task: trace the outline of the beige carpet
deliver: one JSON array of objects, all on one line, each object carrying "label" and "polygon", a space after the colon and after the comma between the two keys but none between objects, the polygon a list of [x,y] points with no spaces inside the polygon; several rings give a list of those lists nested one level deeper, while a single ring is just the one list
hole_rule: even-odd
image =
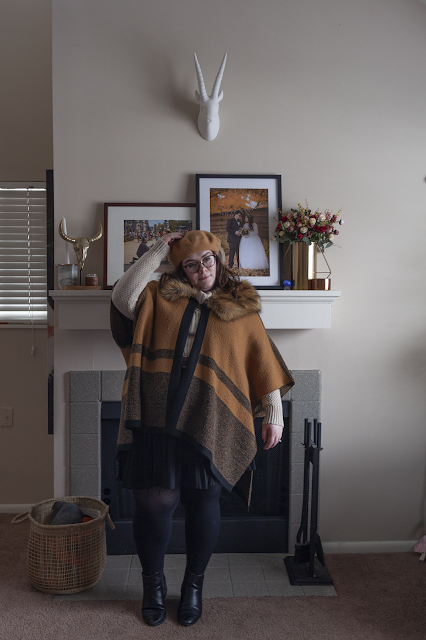
[{"label": "beige carpet", "polygon": [[413,553],[387,554],[327,555],[326,562],[337,591],[338,597],[279,597],[212,599],[205,601],[203,616],[193,628],[182,628],[175,622],[177,601],[170,601],[167,621],[159,627],[149,628],[141,621],[139,601],[125,601],[55,602],[52,596],[40,593],[29,585],[25,572],[26,550],[29,527],[27,523],[11,527],[12,515],[0,515],[0,640],[128,640],[193,638],[199,640],[228,638],[234,640],[426,640],[426,565],[418,563],[418,555]]}]

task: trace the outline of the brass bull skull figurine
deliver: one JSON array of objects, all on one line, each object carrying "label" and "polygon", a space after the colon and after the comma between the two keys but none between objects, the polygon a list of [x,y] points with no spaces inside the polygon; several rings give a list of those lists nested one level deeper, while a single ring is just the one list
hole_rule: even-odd
[{"label": "brass bull skull figurine", "polygon": [[64,231],[63,226],[63,219],[62,219],[59,226],[59,235],[66,241],[72,243],[76,254],[77,259],[80,272],[83,270],[88,251],[90,244],[98,240],[102,237],[102,226],[100,221],[98,222],[99,226],[98,233],[94,237],[90,238],[85,238],[81,237],[73,238],[69,237]]}]

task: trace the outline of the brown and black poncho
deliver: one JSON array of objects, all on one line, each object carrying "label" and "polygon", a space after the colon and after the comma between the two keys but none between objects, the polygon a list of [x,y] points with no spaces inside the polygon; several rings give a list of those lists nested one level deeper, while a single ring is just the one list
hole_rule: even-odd
[{"label": "brown and black poncho", "polygon": [[212,473],[225,488],[232,489],[256,454],[253,416],[263,397],[279,388],[282,396],[295,384],[278,350],[268,336],[259,315],[260,303],[256,290],[247,282],[243,282],[238,298],[218,290],[201,306],[201,315],[192,349],[186,367],[182,369],[182,357],[193,313],[198,304],[196,297],[198,290],[177,280],[170,280],[160,286],[158,282],[149,282],[139,297],[133,322],[121,314],[112,303],[111,322],[113,335],[126,360],[127,368],[123,389],[122,406],[118,447],[123,450],[131,448],[133,430],[140,429],[155,433],[165,433],[185,439],[210,460]]}]

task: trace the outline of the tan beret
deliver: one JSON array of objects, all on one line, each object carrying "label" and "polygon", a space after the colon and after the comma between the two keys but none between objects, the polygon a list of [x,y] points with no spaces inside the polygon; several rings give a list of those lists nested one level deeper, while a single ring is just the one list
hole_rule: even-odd
[{"label": "tan beret", "polygon": [[168,258],[171,263],[175,268],[187,257],[193,254],[201,251],[210,250],[217,254],[218,254],[221,246],[220,240],[213,234],[209,232],[200,230],[195,230],[193,231],[189,231],[183,238],[172,243],[172,246]]}]

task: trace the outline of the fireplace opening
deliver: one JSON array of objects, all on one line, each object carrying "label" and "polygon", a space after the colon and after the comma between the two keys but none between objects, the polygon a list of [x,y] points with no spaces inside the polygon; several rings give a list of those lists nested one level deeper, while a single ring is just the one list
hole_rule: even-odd
[{"label": "fireplace opening", "polygon": [[[235,492],[229,492],[223,489],[220,500],[221,512],[221,530],[214,553],[288,552],[289,504],[289,401],[283,401],[284,430],[282,442],[270,451],[264,451],[261,435],[262,419],[254,420],[258,450],[252,488],[251,503],[248,511],[242,498]],[[117,481],[118,468],[115,460],[121,402],[103,402],[101,409],[101,499],[109,505],[111,517],[116,527],[113,532],[107,527],[107,547],[109,555],[136,554],[132,530],[134,502],[131,490],[123,489],[121,482]],[[184,508],[180,502],[173,517],[172,534],[167,553],[185,553],[184,528]]]}]

